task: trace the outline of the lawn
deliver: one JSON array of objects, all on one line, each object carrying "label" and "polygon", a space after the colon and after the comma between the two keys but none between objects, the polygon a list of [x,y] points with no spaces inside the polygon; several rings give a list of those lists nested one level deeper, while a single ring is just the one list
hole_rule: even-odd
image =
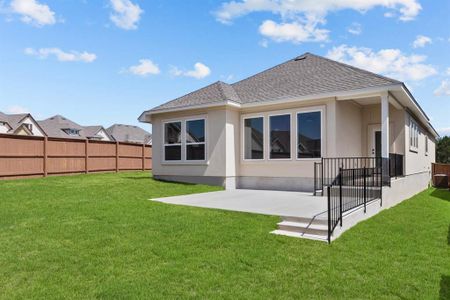
[{"label": "lawn", "polygon": [[150,178],[148,173],[134,172],[130,173],[86,175],[0,182],[0,299],[40,298],[45,299],[78,298],[226,298],[256,299],[277,298],[307,298],[450,299],[450,192],[430,189],[362,223],[346,232],[332,244],[273,235],[268,233],[276,227],[277,217],[169,205],[146,200],[149,198],[218,190],[207,186],[158,182]]}]

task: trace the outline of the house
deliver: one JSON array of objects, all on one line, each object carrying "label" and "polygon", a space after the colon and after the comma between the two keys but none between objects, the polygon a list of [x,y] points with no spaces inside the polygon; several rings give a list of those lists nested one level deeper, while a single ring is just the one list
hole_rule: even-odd
[{"label": "house", "polygon": [[376,165],[387,162],[383,170],[385,176],[393,177],[391,190],[400,193],[404,191],[417,192],[427,187],[430,180],[431,163],[435,161],[435,145],[438,135],[427,116],[404,83],[316,55],[307,53],[233,84],[217,82],[144,112],[139,117],[139,121],[152,124],[153,142],[153,174],[156,179],[218,185],[231,189],[239,188],[252,189],[272,189],[315,192],[324,188],[323,183],[334,179],[340,168],[360,168],[371,157]]},{"label": "house", "polygon": [[7,114],[0,112],[0,133],[9,134],[21,135],[34,136],[45,136],[45,133],[36,120],[32,116],[32,115],[27,113],[21,114]]},{"label": "house", "polygon": [[111,137],[103,126],[82,126],[60,115],[56,115],[49,118],[38,122],[39,124],[44,130],[49,137],[60,138],[87,139],[92,140],[111,141],[115,140]]},{"label": "house", "polygon": [[121,124],[115,124],[106,129],[107,131],[116,141],[132,143],[136,143],[150,145],[152,144],[152,135],[148,132],[138,126]]}]

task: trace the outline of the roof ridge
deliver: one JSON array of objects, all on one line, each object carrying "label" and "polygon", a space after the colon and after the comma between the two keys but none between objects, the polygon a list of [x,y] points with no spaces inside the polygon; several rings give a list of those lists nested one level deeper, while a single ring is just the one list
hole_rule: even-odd
[{"label": "roof ridge", "polygon": [[308,55],[331,62],[332,63],[338,64],[352,69],[357,71],[372,75],[385,80],[391,81],[397,83],[404,83],[400,81],[386,76],[385,76],[360,68],[353,66],[349,64],[345,63],[335,60],[322,56],[310,53],[307,53]]},{"label": "roof ridge", "polygon": [[[195,93],[197,92],[205,89],[219,83],[221,81],[216,81],[208,85],[201,88],[195,90],[184,95],[178,97],[174,99],[164,103],[156,107],[154,108],[156,108],[162,105],[166,105],[170,103],[174,102],[182,98]],[[123,125],[125,125],[124,123]]]},{"label": "roof ridge", "polygon": [[279,67],[279,66],[291,61],[298,57],[303,56],[310,54],[309,52],[306,52],[302,54],[295,57],[296,58],[291,58],[285,61],[267,69],[265,69],[257,73],[245,78],[235,82],[232,84],[230,85],[232,86],[236,85],[241,82],[257,76],[258,75],[264,72],[269,71],[275,68]]}]

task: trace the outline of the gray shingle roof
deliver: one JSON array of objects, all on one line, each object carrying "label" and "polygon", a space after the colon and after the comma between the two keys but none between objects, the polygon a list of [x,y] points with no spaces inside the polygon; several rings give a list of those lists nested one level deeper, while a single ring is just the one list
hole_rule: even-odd
[{"label": "gray shingle roof", "polygon": [[[81,131],[83,128],[82,126],[60,115],[56,115],[50,118],[37,122],[43,129],[49,137],[64,138],[85,138]],[[70,136],[62,130],[65,129],[73,129],[80,130],[80,136]]]},{"label": "gray shingle roof", "polygon": [[105,130],[117,141],[151,144],[151,139],[152,135],[148,132],[138,126],[130,125],[119,124],[115,124]]},{"label": "gray shingle roof", "polygon": [[12,129],[9,131],[14,131],[19,127],[20,127],[22,123],[21,122],[24,118],[28,116],[30,114],[5,114],[1,112],[0,113],[0,121],[9,124],[9,125]]},{"label": "gray shingle roof", "polygon": [[249,103],[271,101],[320,94],[354,90],[396,84],[401,84],[401,82],[341,63],[313,54],[307,53],[240,81],[230,85],[219,81],[203,88],[156,107],[150,111],[155,111],[163,109],[178,108],[215,102],[232,101],[242,104]]},{"label": "gray shingle roof", "polygon": [[[91,139],[98,138],[101,137],[97,135],[100,130],[104,130],[111,140],[113,139],[108,133],[104,127],[100,125],[90,126],[82,126],[60,115],[56,115],[50,118],[37,122],[43,129],[49,137],[64,138],[75,138],[84,139],[86,138]],[[74,136],[67,134],[64,130],[67,129],[74,129],[79,130],[79,136]]]}]

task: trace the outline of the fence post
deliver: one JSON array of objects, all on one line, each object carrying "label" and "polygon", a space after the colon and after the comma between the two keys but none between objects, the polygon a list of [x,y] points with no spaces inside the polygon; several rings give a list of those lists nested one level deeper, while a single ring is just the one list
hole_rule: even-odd
[{"label": "fence post", "polygon": [[342,215],[343,215],[342,195],[342,187],[343,183],[342,174],[342,168],[339,168],[339,176],[338,174],[339,180],[339,199],[340,217],[340,226],[342,227],[343,222],[342,218],[343,219]]},{"label": "fence post", "polygon": [[145,143],[143,143],[142,146],[142,171],[145,171]]},{"label": "fence post", "polygon": [[317,170],[316,172],[317,167],[317,163],[315,161],[314,164],[314,196],[316,196],[317,186],[316,182],[317,180]]},{"label": "fence post", "polygon": [[47,167],[48,162],[47,151],[48,144],[47,146],[48,141],[48,137],[46,136],[44,136],[43,149],[43,157],[44,155],[43,162],[43,169],[44,177],[47,177],[48,173],[47,174],[48,165]]},{"label": "fence post", "polygon": [[88,161],[88,141],[90,140],[86,139],[85,140],[85,172],[86,174],[90,172],[89,171],[88,166],[89,168]]},{"label": "fence post", "polygon": [[366,195],[367,191],[366,176],[366,167],[364,167],[363,170],[363,179],[364,187],[363,191],[364,205],[364,213],[366,213],[366,197],[367,199]]},{"label": "fence post", "polygon": [[116,168],[115,167],[116,174],[119,170],[119,143],[120,142],[116,141],[116,151],[115,156]]}]

